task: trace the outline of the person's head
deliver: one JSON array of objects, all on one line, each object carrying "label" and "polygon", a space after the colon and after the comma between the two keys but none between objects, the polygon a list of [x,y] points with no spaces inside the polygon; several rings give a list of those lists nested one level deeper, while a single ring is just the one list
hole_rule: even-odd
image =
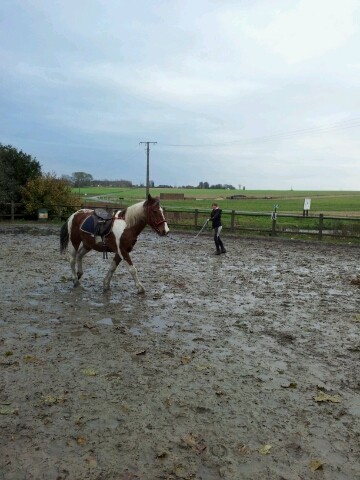
[{"label": "person's head", "polygon": [[218,204],[216,203],[212,203],[212,209],[214,209],[218,208]]}]

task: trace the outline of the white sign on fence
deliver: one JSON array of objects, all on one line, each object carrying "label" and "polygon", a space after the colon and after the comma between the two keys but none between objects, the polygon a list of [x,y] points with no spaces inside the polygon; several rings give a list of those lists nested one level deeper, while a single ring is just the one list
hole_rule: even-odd
[{"label": "white sign on fence", "polygon": [[310,210],[311,200],[310,198],[305,198],[304,203],[304,210]]}]

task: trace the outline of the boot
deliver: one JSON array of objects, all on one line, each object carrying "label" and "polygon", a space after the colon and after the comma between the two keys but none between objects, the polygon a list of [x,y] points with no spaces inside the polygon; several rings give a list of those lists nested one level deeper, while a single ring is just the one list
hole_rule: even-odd
[{"label": "boot", "polygon": [[226,253],[226,249],[224,248],[222,248],[221,251],[222,254]]},{"label": "boot", "polygon": [[221,251],[220,250],[216,250],[215,255],[220,255],[221,253]]}]

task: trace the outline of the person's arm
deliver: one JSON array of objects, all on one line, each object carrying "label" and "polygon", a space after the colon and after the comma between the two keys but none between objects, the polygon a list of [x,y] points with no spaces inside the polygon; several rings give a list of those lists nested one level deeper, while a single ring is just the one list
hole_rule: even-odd
[{"label": "person's arm", "polygon": [[212,220],[216,220],[220,217],[221,213],[221,210],[219,209],[215,210],[213,210],[211,214],[211,218]]}]

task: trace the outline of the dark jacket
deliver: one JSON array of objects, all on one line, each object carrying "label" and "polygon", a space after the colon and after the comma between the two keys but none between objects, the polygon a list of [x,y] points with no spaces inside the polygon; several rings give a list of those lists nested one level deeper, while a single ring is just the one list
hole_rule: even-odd
[{"label": "dark jacket", "polygon": [[217,228],[221,226],[221,216],[222,210],[219,208],[217,208],[211,211],[210,219],[212,222],[212,228]]}]

